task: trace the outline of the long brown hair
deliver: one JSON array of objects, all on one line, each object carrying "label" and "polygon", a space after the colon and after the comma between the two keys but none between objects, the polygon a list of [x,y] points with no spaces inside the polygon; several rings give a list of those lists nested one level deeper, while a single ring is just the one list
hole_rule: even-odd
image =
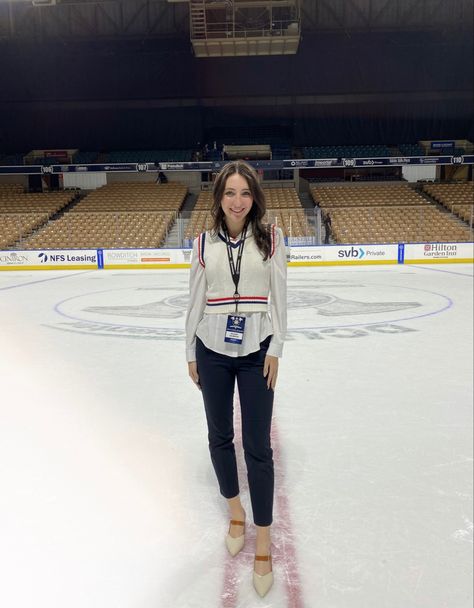
[{"label": "long brown hair", "polygon": [[211,213],[213,220],[211,231],[216,234],[223,228],[225,215],[221,206],[227,180],[232,174],[239,174],[247,181],[249,189],[253,199],[253,204],[247,216],[252,229],[256,244],[263,256],[264,260],[268,259],[271,249],[271,241],[269,227],[262,222],[264,216],[266,212],[266,207],[265,196],[256,172],[249,164],[241,160],[236,160],[225,165],[217,176],[213,186],[213,204],[211,209]]}]

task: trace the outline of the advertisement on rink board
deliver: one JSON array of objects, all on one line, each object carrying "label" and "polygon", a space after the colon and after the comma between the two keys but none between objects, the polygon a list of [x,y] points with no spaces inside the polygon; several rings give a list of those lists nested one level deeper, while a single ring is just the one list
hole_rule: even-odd
[{"label": "advertisement on rink board", "polygon": [[93,248],[86,250],[44,250],[0,251],[0,270],[41,270],[84,269],[95,269],[99,267],[99,252]]},{"label": "advertisement on rink board", "polygon": [[149,249],[137,250],[115,249],[108,249],[103,251],[103,268],[106,269],[163,268],[186,268],[190,266],[192,249]]},{"label": "advertisement on rink board", "polygon": [[422,243],[420,244],[406,244],[404,247],[404,257],[405,263],[450,263],[454,262],[459,263],[463,262],[468,263],[473,262],[474,258],[474,243]]},{"label": "advertisement on rink board", "polygon": [[392,245],[331,245],[311,247],[290,247],[287,251],[287,258],[289,265],[293,266],[316,265],[354,265],[395,264],[400,263],[399,254],[399,247],[397,243]]},{"label": "advertisement on rink board", "polygon": [[[192,249],[99,249],[97,250],[64,250],[0,251],[0,270],[40,270],[133,269],[189,268],[191,263]],[[379,245],[332,245],[305,247],[287,247],[287,259],[289,266],[360,265],[443,263],[474,263],[474,243],[434,243]]]}]

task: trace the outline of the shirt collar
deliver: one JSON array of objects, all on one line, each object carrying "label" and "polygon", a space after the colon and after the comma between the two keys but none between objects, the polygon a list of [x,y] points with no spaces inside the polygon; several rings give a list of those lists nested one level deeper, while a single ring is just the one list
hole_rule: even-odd
[{"label": "shirt collar", "polygon": [[[237,244],[241,241],[242,234],[242,230],[235,238],[231,237],[230,236],[231,243],[232,245]],[[248,226],[247,225],[247,229],[246,236],[247,238],[253,234],[252,225],[250,222]],[[218,235],[225,243],[225,237],[222,229],[220,230],[219,231]]]}]

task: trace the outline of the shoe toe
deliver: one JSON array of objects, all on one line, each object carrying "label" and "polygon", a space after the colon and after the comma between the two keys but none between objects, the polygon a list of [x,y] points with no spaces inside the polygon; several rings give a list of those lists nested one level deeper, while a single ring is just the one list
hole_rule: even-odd
[{"label": "shoe toe", "polygon": [[254,572],[253,575],[253,581],[254,587],[257,592],[260,596],[260,597],[264,597],[268,592],[272,586],[274,581],[272,571],[264,575],[259,575]]},{"label": "shoe toe", "polygon": [[237,555],[242,549],[244,545],[245,539],[245,535],[242,535],[236,538],[232,537],[228,534],[225,540],[228,551],[233,556]]}]

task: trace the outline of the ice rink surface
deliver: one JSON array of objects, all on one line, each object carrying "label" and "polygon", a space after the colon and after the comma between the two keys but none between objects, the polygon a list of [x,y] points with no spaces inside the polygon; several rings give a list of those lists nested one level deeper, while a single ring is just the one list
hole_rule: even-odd
[{"label": "ice rink surface", "polygon": [[289,268],[289,331],[275,396],[273,439],[276,479],[273,537],[275,585],[265,599],[258,598],[251,584],[254,532],[238,424],[236,434],[242,497],[249,523],[245,549],[233,560],[226,552],[223,540],[229,523],[225,501],[219,494],[209,456],[201,395],[188,378],[184,354],[184,319],[189,271],[2,272],[0,276],[1,347],[0,506],[0,606],[12,608],[472,608],[472,536],[473,266],[451,265],[308,268]]}]

